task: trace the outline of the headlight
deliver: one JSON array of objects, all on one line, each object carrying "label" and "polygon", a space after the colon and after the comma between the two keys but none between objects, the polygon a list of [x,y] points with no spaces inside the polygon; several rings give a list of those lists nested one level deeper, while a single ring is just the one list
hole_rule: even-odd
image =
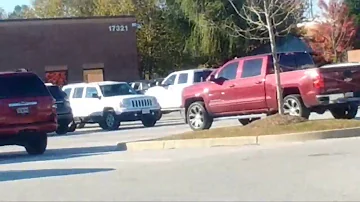
[{"label": "headlight", "polygon": [[151,97],[153,98],[151,99],[154,106],[158,106],[159,104],[156,98],[155,97]]},{"label": "headlight", "polygon": [[129,101],[127,100],[123,100],[121,101],[120,102],[120,108],[125,108],[129,106]]}]

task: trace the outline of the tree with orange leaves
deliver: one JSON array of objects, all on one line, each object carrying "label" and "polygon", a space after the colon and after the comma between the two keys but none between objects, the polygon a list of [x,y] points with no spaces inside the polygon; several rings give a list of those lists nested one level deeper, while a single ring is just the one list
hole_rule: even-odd
[{"label": "tree with orange leaves", "polygon": [[347,50],[351,49],[356,35],[356,30],[355,21],[354,17],[350,15],[349,10],[344,0],[328,0],[328,4],[323,0],[319,0],[319,7],[321,11],[321,19],[314,28],[308,30],[308,35],[310,35],[309,43],[311,47],[314,51],[322,56],[325,61],[330,62],[339,62],[343,60]]}]

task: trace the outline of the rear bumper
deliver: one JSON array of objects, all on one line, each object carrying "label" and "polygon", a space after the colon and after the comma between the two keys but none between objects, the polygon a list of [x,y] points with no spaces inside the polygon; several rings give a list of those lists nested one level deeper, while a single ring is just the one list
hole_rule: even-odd
[{"label": "rear bumper", "polygon": [[57,129],[57,125],[58,126],[56,122],[46,122],[48,123],[43,123],[31,124],[15,126],[5,127],[1,127],[0,130],[0,136],[7,136],[16,135],[22,133],[29,133],[27,132],[34,133],[38,132],[45,133],[49,133],[53,132]]},{"label": "rear bumper", "polygon": [[360,98],[357,93],[348,92],[348,93],[327,94],[325,95],[316,95],[316,98],[319,104],[323,105],[336,104],[341,104],[351,102],[359,102],[360,104]]}]

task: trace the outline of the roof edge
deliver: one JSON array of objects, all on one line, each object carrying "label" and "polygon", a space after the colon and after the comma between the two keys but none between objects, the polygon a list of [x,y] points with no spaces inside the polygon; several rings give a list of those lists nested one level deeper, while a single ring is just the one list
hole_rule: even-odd
[{"label": "roof edge", "polygon": [[0,23],[4,22],[17,22],[36,21],[51,21],[70,20],[80,20],[99,19],[107,19],[126,18],[135,18],[135,15],[119,15],[117,16],[98,16],[80,17],[62,17],[44,18],[34,18],[16,19],[6,19],[0,20]]}]

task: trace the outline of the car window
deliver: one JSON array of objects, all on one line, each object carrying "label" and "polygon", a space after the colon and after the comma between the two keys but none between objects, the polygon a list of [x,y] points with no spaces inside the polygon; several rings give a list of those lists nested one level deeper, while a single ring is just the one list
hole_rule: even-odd
[{"label": "car window", "polygon": [[218,74],[217,78],[223,78],[227,80],[232,80],[236,78],[238,66],[238,62],[234,62],[227,64]]},{"label": "car window", "polygon": [[19,73],[20,74],[7,75],[5,74],[0,76],[0,99],[29,97],[50,96],[50,92],[49,91],[45,85],[39,77],[33,74],[29,74]]},{"label": "car window", "polygon": [[69,97],[72,89],[71,88],[67,88],[62,91],[64,92],[68,95],[66,96]]},{"label": "car window", "polygon": [[101,85],[100,88],[100,89],[104,97],[108,97],[126,95],[130,95],[137,94],[131,86],[126,83],[120,83],[118,84]]},{"label": "car window", "polygon": [[285,72],[297,70],[306,69],[315,67],[314,61],[313,60],[310,54],[306,53],[282,53],[284,54],[279,54],[279,60],[280,68],[281,72]]},{"label": "car window", "polygon": [[72,98],[82,98],[83,93],[84,89],[83,87],[77,87],[79,88],[75,88],[74,91]]},{"label": "car window", "polygon": [[57,86],[47,86],[48,89],[51,95],[57,100],[63,100],[65,97],[63,90],[62,92],[61,89]]},{"label": "car window", "polygon": [[188,82],[188,73],[183,73],[179,75],[178,84],[183,84]]},{"label": "car window", "polygon": [[164,81],[164,84],[167,85],[174,85],[175,80],[176,78],[176,74],[173,75],[169,77],[169,78]]},{"label": "car window", "polygon": [[261,58],[257,59],[253,59],[245,60],[243,64],[242,73],[241,78],[244,78],[257,76],[261,75],[261,74],[263,59]]},{"label": "car window", "polygon": [[140,83],[133,83],[133,85],[132,85],[135,90],[138,90],[140,86]]},{"label": "car window", "polygon": [[86,90],[85,94],[85,98],[93,98],[93,94],[98,94],[98,92],[96,88],[94,87],[87,87]]},{"label": "car window", "polygon": [[194,75],[194,83],[197,83],[205,81],[206,79],[212,72],[211,70],[205,70],[203,71],[195,72]]}]

